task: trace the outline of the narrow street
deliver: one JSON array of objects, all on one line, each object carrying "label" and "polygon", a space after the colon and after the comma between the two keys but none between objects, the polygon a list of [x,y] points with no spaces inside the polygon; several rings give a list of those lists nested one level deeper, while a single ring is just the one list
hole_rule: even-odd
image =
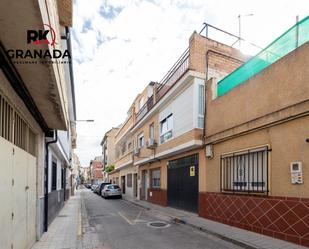
[{"label": "narrow street", "polygon": [[[147,248],[151,249],[160,248],[177,249],[186,248],[193,248],[197,249],[202,248],[218,248],[222,249],[229,248],[241,248],[236,245],[199,231],[193,229],[187,226],[180,224],[171,223],[168,218],[156,214],[152,212],[136,206],[127,201],[119,199],[104,199],[87,189],[83,189],[81,192],[82,205],[84,205],[84,214],[89,223],[89,226],[83,222],[83,248],[88,245],[92,244],[93,248],[120,249],[142,249]],[[159,228],[151,227],[148,223],[158,221],[166,223],[167,227]]]}]

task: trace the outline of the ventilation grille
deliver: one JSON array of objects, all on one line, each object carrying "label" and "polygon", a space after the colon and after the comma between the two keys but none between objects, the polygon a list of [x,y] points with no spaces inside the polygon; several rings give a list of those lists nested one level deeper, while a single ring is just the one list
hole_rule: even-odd
[{"label": "ventilation grille", "polygon": [[4,138],[18,147],[28,152],[34,156],[36,156],[36,136],[29,126],[26,122],[19,114],[0,93],[0,136]]}]

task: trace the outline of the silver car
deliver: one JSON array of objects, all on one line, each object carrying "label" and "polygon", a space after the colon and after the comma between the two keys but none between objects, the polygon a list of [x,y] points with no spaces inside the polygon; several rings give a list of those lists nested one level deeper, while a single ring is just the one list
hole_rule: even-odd
[{"label": "silver car", "polygon": [[114,184],[108,184],[110,185],[105,185],[102,191],[101,192],[102,197],[106,198],[114,196],[117,197],[121,198],[122,197],[122,193],[121,189],[118,185]]}]

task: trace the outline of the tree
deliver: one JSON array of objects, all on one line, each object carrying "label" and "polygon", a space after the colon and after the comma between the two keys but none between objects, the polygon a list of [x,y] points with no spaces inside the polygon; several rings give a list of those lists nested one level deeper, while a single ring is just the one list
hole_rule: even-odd
[{"label": "tree", "polygon": [[113,165],[107,165],[105,168],[105,172],[110,173],[108,172],[112,172],[115,168],[115,166]]}]

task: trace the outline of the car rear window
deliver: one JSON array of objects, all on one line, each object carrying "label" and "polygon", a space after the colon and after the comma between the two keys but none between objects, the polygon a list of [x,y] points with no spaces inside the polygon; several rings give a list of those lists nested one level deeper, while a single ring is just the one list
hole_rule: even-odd
[{"label": "car rear window", "polygon": [[119,189],[119,186],[115,185],[112,185],[108,186],[108,189]]}]

